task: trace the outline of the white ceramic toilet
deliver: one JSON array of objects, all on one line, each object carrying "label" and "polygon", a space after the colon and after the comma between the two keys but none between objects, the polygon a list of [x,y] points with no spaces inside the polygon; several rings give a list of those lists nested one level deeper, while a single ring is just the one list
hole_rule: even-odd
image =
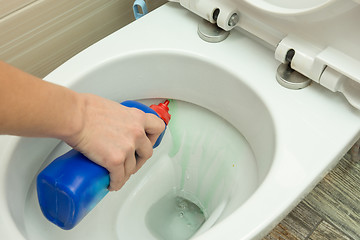
[{"label": "white ceramic toilet", "polygon": [[[90,92],[119,102],[132,99],[152,104],[166,98],[175,100],[170,104],[172,118],[163,141],[142,169],[118,192],[109,194],[72,230],[64,231],[47,221],[42,215],[38,204],[34,182],[38,172],[56,157],[67,151],[69,147],[54,139],[40,139],[0,136],[0,239],[165,239],[170,234],[175,239],[193,238],[201,240],[222,239],[260,239],[278,223],[326,174],[360,137],[360,49],[358,45],[360,34],[356,27],[360,19],[360,1],[342,1],[320,0],[313,1],[249,0],[180,0],[180,4],[170,2],[93,45],[68,61],[46,77],[47,81],[64,85],[80,92]],[[178,195],[195,203],[202,209],[206,221],[187,237],[178,237],[174,232],[184,233],[191,223],[177,219],[180,223],[168,221],[168,211],[162,201],[170,194]],[[215,30],[215,36],[205,36],[203,32],[198,34],[198,24],[204,22],[197,14],[231,32],[222,42],[210,43],[203,40],[216,41],[223,37],[217,35],[221,31]],[[303,89],[295,90],[282,87],[303,88],[308,79],[297,72],[310,78],[313,82]],[[286,70],[285,75],[277,74],[278,65]],[[295,82],[280,82],[291,78],[295,78]],[[290,61],[292,70],[286,69]]]}]

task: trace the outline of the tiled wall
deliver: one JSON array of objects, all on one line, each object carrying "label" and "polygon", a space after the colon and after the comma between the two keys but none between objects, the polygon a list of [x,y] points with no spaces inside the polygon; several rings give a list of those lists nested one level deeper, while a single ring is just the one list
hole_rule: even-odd
[{"label": "tiled wall", "polygon": [[[0,59],[39,77],[43,77],[69,58],[90,45],[134,20],[132,9],[133,0],[0,0]],[[166,2],[166,0],[146,0],[150,11]]]}]

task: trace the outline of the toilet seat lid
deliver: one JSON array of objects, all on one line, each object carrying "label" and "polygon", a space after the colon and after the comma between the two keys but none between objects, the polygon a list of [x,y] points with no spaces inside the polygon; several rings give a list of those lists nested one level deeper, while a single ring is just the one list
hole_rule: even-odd
[{"label": "toilet seat lid", "polygon": [[[319,83],[334,92],[338,91],[343,93],[350,103],[360,110],[360,32],[357,27],[360,22],[360,0],[239,0],[170,0],[178,2],[183,6],[211,22],[226,30],[234,28],[243,29],[261,39],[275,48],[275,58],[284,64],[290,61],[287,55],[290,50],[296,53],[291,60],[291,67],[312,80]],[[237,22],[233,27],[229,22],[235,13]],[[213,17],[216,11],[216,18]]]},{"label": "toilet seat lid", "polygon": [[[216,22],[222,28],[226,30],[234,28],[226,24],[233,13],[239,13],[239,21],[236,26],[246,30],[276,47],[281,40],[289,35],[295,36],[320,48],[328,47],[332,47],[346,54],[355,59],[360,61],[360,31],[358,31],[358,25],[360,21],[360,0],[258,0],[169,0],[171,1],[178,2],[184,7],[190,10],[213,23]],[[216,21],[212,18],[216,9],[220,10]]]},{"label": "toilet seat lid", "polygon": [[[294,0],[290,1],[286,0],[237,0],[238,11],[243,14],[244,20],[249,21],[261,31],[267,31],[272,32],[274,39],[265,38],[265,33],[258,35],[263,35],[266,41],[270,42],[274,47],[285,35],[295,35],[320,47],[332,46],[341,51],[357,58],[360,54],[359,39],[360,41],[360,33],[357,26],[360,19],[360,0]],[[244,23],[239,22],[240,27],[246,27]]]}]

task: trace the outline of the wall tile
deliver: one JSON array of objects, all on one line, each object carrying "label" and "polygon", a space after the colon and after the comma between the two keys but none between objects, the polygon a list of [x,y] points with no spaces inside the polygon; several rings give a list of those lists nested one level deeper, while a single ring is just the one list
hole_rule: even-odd
[{"label": "wall tile", "polygon": [[[0,59],[5,61],[23,70],[40,77],[44,77],[51,71],[77,53],[90,45],[134,20],[132,9],[132,5],[133,1],[126,0],[66,0],[62,1],[54,0],[35,1],[31,5],[15,12],[0,20]],[[163,0],[153,0],[149,6],[149,10],[153,9],[167,1]]]},{"label": "wall tile", "polygon": [[37,1],[35,0],[0,0],[0,19],[12,13],[17,11],[30,4],[33,2]]}]

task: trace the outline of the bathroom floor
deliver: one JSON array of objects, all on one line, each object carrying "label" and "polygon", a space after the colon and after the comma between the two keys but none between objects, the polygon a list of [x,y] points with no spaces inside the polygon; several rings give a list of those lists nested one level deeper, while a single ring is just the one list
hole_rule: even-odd
[{"label": "bathroom floor", "polygon": [[307,195],[305,199],[296,206],[291,213],[286,216],[263,240],[350,240],[360,240],[360,161],[355,162],[351,160],[350,154],[346,154],[341,160],[335,168]]}]

